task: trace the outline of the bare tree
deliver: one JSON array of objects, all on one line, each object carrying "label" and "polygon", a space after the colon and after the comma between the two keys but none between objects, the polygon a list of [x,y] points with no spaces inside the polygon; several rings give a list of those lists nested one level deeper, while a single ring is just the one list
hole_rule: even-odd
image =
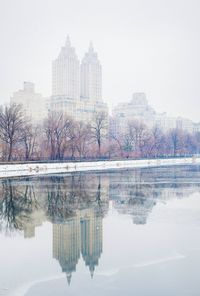
[{"label": "bare tree", "polygon": [[130,153],[133,151],[133,140],[129,133],[125,133],[122,138],[123,140],[123,149],[126,153],[126,157],[128,158]]},{"label": "bare tree", "polygon": [[169,133],[168,137],[169,139],[169,143],[171,147],[172,151],[174,157],[181,153],[181,151],[183,148],[183,131],[179,129],[172,129]]},{"label": "bare tree", "polygon": [[110,148],[113,150],[112,140],[114,140],[114,143],[118,144],[117,145],[117,147],[120,153],[120,156],[123,157],[123,146],[124,140],[123,142],[124,136],[119,134],[119,135],[112,132],[110,134],[110,138],[111,142],[110,144]]},{"label": "bare tree", "polygon": [[107,118],[105,113],[103,112],[100,112],[96,113],[91,124],[91,139],[92,137],[97,144],[98,146],[98,155],[100,158],[101,154],[101,148],[103,139],[106,138],[107,134],[107,129],[108,127],[107,122]]},{"label": "bare tree", "polygon": [[54,113],[50,113],[49,115],[48,113],[48,118],[45,120],[44,125],[44,131],[46,136],[47,142],[47,148],[49,151],[50,155],[50,159],[54,159],[56,155],[56,147],[55,130],[55,122]]},{"label": "bare tree", "polygon": [[152,140],[149,146],[149,153],[150,155],[155,157],[161,154],[164,154],[165,152],[165,136],[162,130],[157,126],[156,126],[151,129],[152,136]]},{"label": "bare tree", "polygon": [[146,148],[150,139],[150,134],[148,129],[146,125],[139,121],[134,120],[134,121],[129,122],[128,127],[128,134],[129,140],[136,154],[136,156],[140,156],[141,155],[145,152],[145,148]]},{"label": "bare tree", "polygon": [[86,125],[85,124],[81,122],[77,122],[76,127],[75,125],[76,143],[76,147],[79,157],[80,158],[85,157],[88,151],[89,142],[91,133],[90,126]]},{"label": "bare tree", "polygon": [[62,113],[58,114],[50,113],[44,125],[45,134],[47,139],[47,143],[50,150],[50,158],[53,159],[63,159],[67,146],[67,140],[69,137],[70,130],[72,125],[72,120],[69,118],[65,117]]},{"label": "bare tree", "polygon": [[21,106],[19,105],[12,104],[8,106],[7,106],[3,108],[2,106],[0,109],[0,136],[1,140],[5,143],[8,149],[7,155],[7,159],[9,162],[12,158],[14,145],[15,145],[20,142],[21,142],[22,137],[21,132],[24,122],[24,118]]},{"label": "bare tree", "polygon": [[34,127],[29,123],[26,123],[22,129],[22,142],[24,147],[25,155],[25,160],[27,160],[31,159],[34,153],[34,151],[36,147],[37,143],[36,142],[37,135],[39,130],[39,127]]}]

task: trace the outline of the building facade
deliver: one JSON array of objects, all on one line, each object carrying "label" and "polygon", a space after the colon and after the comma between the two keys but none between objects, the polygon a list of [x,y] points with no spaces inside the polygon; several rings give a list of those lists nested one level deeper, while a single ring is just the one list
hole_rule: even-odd
[{"label": "building facade", "polygon": [[35,92],[35,87],[34,83],[30,82],[24,82],[24,86],[23,89],[13,93],[13,95],[10,100],[11,104],[14,104],[21,105],[23,109],[24,113],[24,114],[27,118],[31,120],[31,122],[37,124],[42,122],[46,117],[48,113],[48,108],[49,98],[45,98],[40,94]]},{"label": "building facade", "polygon": [[132,95],[132,99],[130,102],[118,104],[112,111],[112,115],[113,115],[110,126],[111,132],[114,135],[127,133],[129,122],[134,121],[139,121],[145,124],[150,127],[152,127],[155,123],[155,117],[156,113],[154,109],[149,105],[146,96],[146,94],[141,92],[137,92],[139,93],[135,93]]}]

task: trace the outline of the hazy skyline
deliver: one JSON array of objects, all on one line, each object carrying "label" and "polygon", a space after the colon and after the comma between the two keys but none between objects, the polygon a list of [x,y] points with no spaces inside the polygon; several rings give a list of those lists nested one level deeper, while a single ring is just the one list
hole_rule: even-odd
[{"label": "hazy skyline", "polygon": [[23,81],[33,81],[36,85],[36,91],[41,93],[45,96],[51,96],[51,70],[52,60],[56,58],[68,34],[80,60],[81,60],[88,47],[91,40],[97,52],[103,68],[103,99],[111,106],[130,100],[133,92],[146,92],[149,102],[157,111],[162,112],[166,111],[169,115],[189,117],[195,121],[200,121],[199,111],[198,111],[200,95],[199,79],[200,75],[200,44],[199,40],[200,28],[200,21],[199,16],[200,6],[199,2],[194,0],[190,1],[171,0],[165,1],[152,0],[96,1],[89,0],[83,1],[77,0],[71,1],[65,0],[46,0],[40,1],[34,0],[0,0],[0,27],[1,43],[0,52],[1,56],[0,77],[1,86],[0,93],[0,103],[8,102],[12,93],[22,87]]}]

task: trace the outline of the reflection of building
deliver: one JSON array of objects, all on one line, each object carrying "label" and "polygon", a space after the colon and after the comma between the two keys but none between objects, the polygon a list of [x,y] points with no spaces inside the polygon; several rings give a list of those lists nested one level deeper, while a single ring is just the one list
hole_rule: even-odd
[{"label": "reflection of building", "polygon": [[[148,216],[152,209],[156,203],[156,196],[155,187],[150,184],[144,184],[144,179],[142,174],[140,170],[135,170],[130,174],[124,173],[122,178],[121,174],[117,174],[111,178],[110,183],[110,198],[113,199],[113,205],[116,210],[121,214],[127,214],[131,216],[134,224],[146,224]],[[149,178],[152,176],[146,176]]]},{"label": "reflection of building", "polygon": [[[130,172],[117,172],[113,175],[110,176],[110,191],[109,196],[112,201],[113,199],[113,207],[121,214],[130,215],[134,224],[146,224],[149,215],[156,204],[160,201],[165,202],[170,199],[181,198],[188,196],[200,189],[199,185],[191,183],[183,183],[183,179],[186,178],[193,173],[190,169],[190,167],[184,168],[184,170],[180,170],[180,167],[172,167],[169,174],[168,168],[162,167],[161,168],[143,169],[134,170]],[[192,177],[194,182],[196,171]],[[170,178],[170,182],[165,182]]]},{"label": "reflection of building", "polygon": [[140,198],[132,198],[124,202],[114,201],[113,205],[116,210],[121,214],[127,214],[131,216],[133,220],[133,223],[138,225],[141,224],[141,225],[147,223],[147,219],[149,214],[152,210],[156,203],[157,202],[153,199],[149,198],[144,199]]},{"label": "reflection of building", "polygon": [[30,118],[33,123],[38,123],[42,121],[47,115],[48,111],[48,99],[43,97],[42,96],[41,94],[37,93],[35,93],[35,87],[33,83],[31,82],[24,82],[24,86],[23,90],[18,90],[20,91],[15,92],[11,98],[11,103],[22,105],[23,110],[25,114],[28,118]]},{"label": "reflection of building", "polygon": [[66,273],[68,282],[70,285],[71,276],[72,272],[76,270],[76,266],[80,257],[80,219],[79,215],[76,216],[69,219],[63,224],[53,224],[53,258],[57,259],[61,265],[62,271]]},{"label": "reflection of building", "polygon": [[36,209],[38,210],[36,210],[30,214],[30,216],[24,221],[22,220],[24,234],[24,238],[31,238],[35,236],[35,228],[41,226],[42,224],[46,219],[46,217],[44,211],[40,210]]},{"label": "reflection of building", "polygon": [[57,259],[61,265],[62,271],[66,273],[68,282],[70,284],[72,273],[76,270],[76,266],[80,257],[80,251],[87,267],[88,265],[92,278],[93,276],[94,270],[97,265],[102,252],[102,216],[98,216],[94,209],[86,209],[84,210],[77,211],[75,216],[69,218],[63,223],[57,224],[53,224],[53,258]]},{"label": "reflection of building", "polygon": [[102,240],[103,236],[102,229],[102,217],[100,216],[96,216],[92,210],[92,209],[84,211],[83,210],[83,214],[81,218],[81,250],[83,258],[85,262],[86,266],[88,266],[92,277],[94,272],[95,266],[98,266],[98,261],[101,255],[102,251]]}]

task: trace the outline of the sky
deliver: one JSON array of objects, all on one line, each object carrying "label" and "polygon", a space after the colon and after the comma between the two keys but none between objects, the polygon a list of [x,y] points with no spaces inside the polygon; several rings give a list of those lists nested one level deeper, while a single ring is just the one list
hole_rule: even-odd
[{"label": "sky", "polygon": [[13,92],[23,87],[23,81],[33,81],[36,85],[36,91],[41,93],[45,96],[51,96],[51,68],[52,60],[56,58],[68,34],[80,60],[81,60],[88,47],[91,40],[97,52],[103,68],[103,98],[111,108],[120,102],[128,102],[131,98],[133,92],[145,92],[150,104],[159,112],[166,112],[171,116],[180,116],[190,118],[195,121],[200,121],[200,36],[200,0],[87,0],[0,0],[0,105],[8,102]]}]

